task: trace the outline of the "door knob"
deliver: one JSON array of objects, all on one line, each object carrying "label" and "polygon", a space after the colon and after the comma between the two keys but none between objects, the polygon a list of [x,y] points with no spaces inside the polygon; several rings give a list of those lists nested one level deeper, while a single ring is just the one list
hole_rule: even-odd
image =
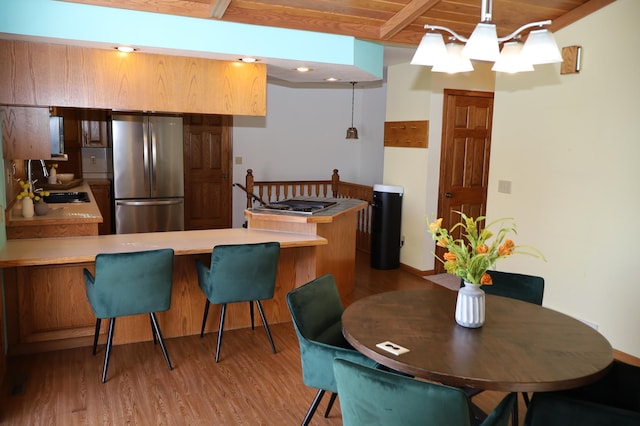
[{"label": "door knob", "polygon": [[448,198],[453,198],[453,194],[449,192],[447,192],[446,194],[445,192],[445,197]]}]

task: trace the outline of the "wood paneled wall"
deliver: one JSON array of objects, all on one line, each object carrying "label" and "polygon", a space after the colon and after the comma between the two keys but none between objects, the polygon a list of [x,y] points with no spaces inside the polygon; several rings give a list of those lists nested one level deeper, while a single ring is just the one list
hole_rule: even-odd
[{"label": "wood paneled wall", "polygon": [[105,50],[64,45],[5,40],[0,40],[0,104],[40,106],[55,106],[192,113],[262,116],[266,115],[266,64],[251,64],[185,57],[137,53],[124,54],[113,50]]}]

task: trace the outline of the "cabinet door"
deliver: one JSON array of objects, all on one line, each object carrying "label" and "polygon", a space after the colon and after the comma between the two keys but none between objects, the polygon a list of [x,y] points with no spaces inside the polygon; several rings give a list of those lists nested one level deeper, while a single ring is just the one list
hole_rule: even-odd
[{"label": "cabinet door", "polygon": [[102,110],[83,110],[81,113],[81,126],[80,124],[83,147],[108,147],[108,120],[106,111]]},{"label": "cabinet door", "polygon": [[68,157],[67,161],[58,162],[58,172],[63,173],[74,173],[76,177],[82,177],[82,157],[81,152],[82,146],[82,142],[80,134],[80,110],[75,108],[56,108],[56,112],[63,117],[64,135],[64,145],[65,153]]},{"label": "cabinet door", "polygon": [[24,107],[2,106],[2,127],[3,155],[4,159],[49,159],[51,156],[50,141],[50,130],[49,109],[45,107]]},{"label": "cabinet door", "polygon": [[111,186],[110,181],[89,181],[89,185],[103,218],[103,223],[98,225],[98,231],[99,235],[105,235],[112,234],[112,209]]}]

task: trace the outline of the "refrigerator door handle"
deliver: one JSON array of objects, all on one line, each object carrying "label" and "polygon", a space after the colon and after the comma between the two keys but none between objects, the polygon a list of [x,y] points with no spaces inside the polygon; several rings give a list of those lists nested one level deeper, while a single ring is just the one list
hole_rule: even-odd
[{"label": "refrigerator door handle", "polygon": [[157,140],[153,124],[151,120],[149,120],[149,131],[148,133],[151,140],[151,148],[150,152],[151,158],[151,168],[150,172],[151,180],[151,188],[152,194],[156,194],[157,190],[157,178],[156,174],[157,160]]},{"label": "refrigerator door handle", "polygon": [[116,200],[116,205],[129,206],[140,206],[161,205],[172,205],[179,204],[183,203],[183,199],[168,199],[164,200]]},{"label": "refrigerator door handle", "polygon": [[148,118],[144,117],[143,125],[146,131],[143,131],[143,156],[144,178],[144,188],[148,190],[150,186],[149,178],[150,172],[149,144],[149,135],[148,137],[149,123]]}]

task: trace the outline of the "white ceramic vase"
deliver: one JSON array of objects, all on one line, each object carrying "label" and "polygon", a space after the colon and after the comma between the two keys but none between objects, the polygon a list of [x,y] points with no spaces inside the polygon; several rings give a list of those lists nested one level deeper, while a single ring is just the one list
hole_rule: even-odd
[{"label": "white ceramic vase", "polygon": [[29,197],[24,197],[22,200],[22,216],[26,218],[29,218],[34,216],[34,209],[33,200]]},{"label": "white ceramic vase", "polygon": [[485,318],[485,292],[477,285],[465,282],[463,287],[459,289],[457,298],[455,316],[456,322],[463,327],[472,328],[478,328],[483,326]]}]

